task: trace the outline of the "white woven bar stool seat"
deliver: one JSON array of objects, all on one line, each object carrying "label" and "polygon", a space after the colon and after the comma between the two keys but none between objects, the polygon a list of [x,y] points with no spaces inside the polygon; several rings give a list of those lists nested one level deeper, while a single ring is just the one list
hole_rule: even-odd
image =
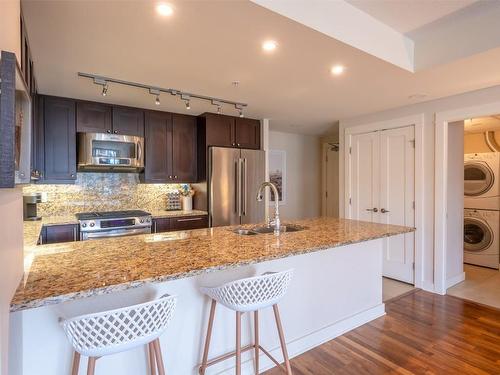
[{"label": "white woven bar stool seat", "polygon": [[217,287],[202,287],[201,291],[219,303],[235,311],[245,312],[257,310],[274,305],[282,299],[286,292],[293,274],[293,270],[278,272],[271,272],[258,276],[232,281]]},{"label": "white woven bar stool seat", "polygon": [[[143,303],[107,311],[83,315],[64,320],[61,323],[64,331],[75,351],[73,370],[74,374],[78,373],[80,354],[89,357],[89,366],[95,366],[95,362],[99,357],[129,350],[144,345],[149,345],[150,356],[155,356],[150,351],[160,351],[158,339],[166,329],[174,313],[177,296],[165,295],[157,299]],[[156,360],[161,360],[161,353],[156,353]],[[158,349],[154,346],[158,344]],[[163,372],[159,368],[159,373]]]},{"label": "white woven bar stool seat", "polygon": [[[204,375],[207,367],[236,356],[236,364],[235,371],[236,375],[241,375],[241,354],[249,350],[254,350],[255,375],[259,373],[259,356],[261,351],[288,375],[293,375],[288,355],[279,311],[277,303],[283,298],[286,293],[293,274],[293,269],[281,272],[269,272],[262,275],[233,281],[217,287],[202,287],[201,292],[209,296],[212,300],[203,356],[199,371],[200,375]],[[217,302],[236,312],[236,348],[234,352],[224,354],[209,360],[208,357]],[[275,319],[284,361],[284,366],[259,344],[259,309],[273,306]],[[254,343],[241,348],[241,315],[247,312],[253,312],[254,318]]]}]

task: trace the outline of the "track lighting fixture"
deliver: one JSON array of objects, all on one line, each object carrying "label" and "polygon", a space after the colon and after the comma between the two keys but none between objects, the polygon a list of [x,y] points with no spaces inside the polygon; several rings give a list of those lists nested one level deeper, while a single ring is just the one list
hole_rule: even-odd
[{"label": "track lighting fixture", "polygon": [[217,106],[217,114],[221,114],[222,112],[222,104],[223,104],[222,102],[218,100],[212,99],[211,103],[213,103],[211,104]]},{"label": "track lighting fixture", "polygon": [[181,100],[184,100],[185,102],[186,109],[189,110],[191,109],[190,102],[190,96],[185,94],[181,94]]},{"label": "track lighting fixture", "polygon": [[158,107],[161,103],[160,102],[160,97],[159,99],[160,94],[160,90],[159,89],[155,89],[151,88],[149,90],[150,94],[154,95],[156,96],[155,101],[155,103]]},{"label": "track lighting fixture", "polygon": [[239,117],[242,118],[244,117],[243,108],[243,106],[238,104],[236,104],[235,107],[238,111],[239,113]]},{"label": "track lighting fixture", "polygon": [[225,104],[235,107],[238,111],[240,117],[244,117],[243,111],[247,107],[246,103],[237,102],[203,95],[185,92],[171,88],[162,88],[129,81],[127,81],[109,77],[100,76],[92,74],[79,72],[78,75],[82,77],[93,79],[94,83],[102,86],[102,95],[106,97],[110,83],[117,84],[148,90],[150,94],[155,95],[155,105],[161,105],[159,97],[161,93],[167,93],[175,96],[179,96],[185,103],[187,110],[191,109],[190,101],[193,97],[199,100],[210,101],[212,105],[217,106],[217,114],[222,114],[222,106]]},{"label": "track lighting fixture", "polygon": [[101,91],[102,96],[106,96],[107,95],[108,87],[108,82],[105,80],[101,78],[95,77],[94,79],[94,83],[98,85],[102,85],[102,93]]}]

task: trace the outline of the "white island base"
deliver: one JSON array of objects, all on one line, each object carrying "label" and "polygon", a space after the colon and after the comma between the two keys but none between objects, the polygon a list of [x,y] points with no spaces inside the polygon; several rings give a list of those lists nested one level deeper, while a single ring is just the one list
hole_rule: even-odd
[{"label": "white island base", "polygon": [[[199,292],[199,285],[217,285],[231,280],[268,272],[294,268],[295,272],[287,294],[279,306],[290,357],[296,356],[361,325],[385,314],[382,298],[382,246],[384,239],[377,239],[360,243],[244,266],[202,274],[197,276],[144,286],[130,290],[12,313],[10,368],[9,375],[69,375],[71,370],[72,350],[58,322],[59,317],[106,309],[111,306],[133,304],[153,292],[179,295],[175,314],[166,333],[160,338],[167,375],[198,375],[198,367],[201,360],[210,306],[210,300]],[[96,375],[128,375],[149,374],[145,347],[131,351],[101,358],[97,361]],[[210,358],[235,349],[235,313],[218,304],[210,352]],[[260,318],[261,344],[281,361],[282,357],[272,309],[261,311]],[[251,343],[253,336],[252,314],[244,314],[242,325],[242,346]],[[207,374],[234,374],[234,357],[208,368]],[[254,374],[252,350],[243,354],[242,374]],[[261,373],[274,365],[265,355],[261,354]],[[87,361],[83,357],[80,366],[80,374],[85,374]]]}]

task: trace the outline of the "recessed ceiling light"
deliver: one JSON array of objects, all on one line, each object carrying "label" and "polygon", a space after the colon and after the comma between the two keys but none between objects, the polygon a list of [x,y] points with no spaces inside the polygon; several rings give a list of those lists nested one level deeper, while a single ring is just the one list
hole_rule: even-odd
[{"label": "recessed ceiling light", "polygon": [[269,52],[274,51],[277,47],[277,42],[273,40],[266,40],[268,41],[264,41],[262,45],[263,50]]},{"label": "recessed ceiling light", "polygon": [[157,13],[163,16],[169,16],[173,14],[173,8],[170,4],[166,3],[158,3],[156,7],[156,11],[159,12]]},{"label": "recessed ceiling light", "polygon": [[345,70],[344,66],[340,65],[334,65],[331,69],[331,73],[334,75],[341,75],[344,71]]}]

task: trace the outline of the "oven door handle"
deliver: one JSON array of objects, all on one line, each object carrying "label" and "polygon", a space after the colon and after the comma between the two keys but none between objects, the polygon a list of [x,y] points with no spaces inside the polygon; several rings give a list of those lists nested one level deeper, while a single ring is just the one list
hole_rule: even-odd
[{"label": "oven door handle", "polygon": [[94,239],[99,238],[106,238],[113,237],[126,236],[140,234],[147,234],[151,233],[151,227],[146,228],[128,229],[117,229],[110,231],[88,232],[85,233],[84,240]]}]

